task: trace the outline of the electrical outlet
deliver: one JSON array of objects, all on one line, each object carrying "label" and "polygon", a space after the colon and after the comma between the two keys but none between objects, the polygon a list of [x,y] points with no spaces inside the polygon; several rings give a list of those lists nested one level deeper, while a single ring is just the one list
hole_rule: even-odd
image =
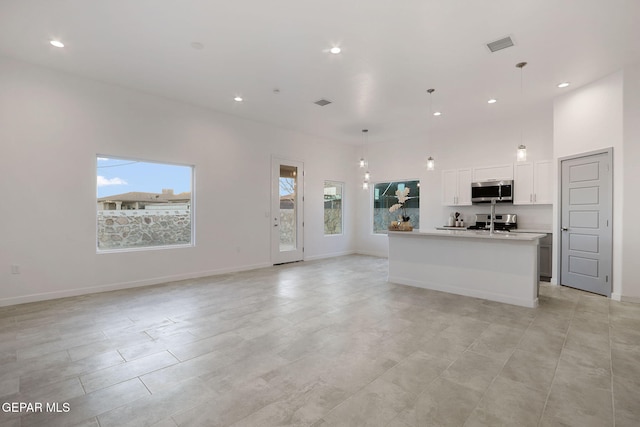
[{"label": "electrical outlet", "polygon": [[20,266],[18,265],[11,265],[11,273],[14,274],[20,274]]}]

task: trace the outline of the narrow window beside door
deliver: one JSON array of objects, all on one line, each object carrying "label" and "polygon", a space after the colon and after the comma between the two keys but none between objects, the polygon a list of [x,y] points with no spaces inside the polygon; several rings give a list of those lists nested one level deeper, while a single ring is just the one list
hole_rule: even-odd
[{"label": "narrow window beside door", "polygon": [[340,182],[330,181],[325,181],[324,186],[324,235],[341,235],[343,232],[343,192],[344,184]]}]

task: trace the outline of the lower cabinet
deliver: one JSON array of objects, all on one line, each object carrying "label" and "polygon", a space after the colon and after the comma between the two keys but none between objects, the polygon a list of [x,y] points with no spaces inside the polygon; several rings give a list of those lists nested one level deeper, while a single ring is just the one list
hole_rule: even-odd
[{"label": "lower cabinet", "polygon": [[547,234],[546,237],[540,239],[539,252],[539,258],[540,280],[543,281],[550,281],[552,274],[552,234]]},{"label": "lower cabinet", "polygon": [[553,234],[549,233],[540,239],[539,244],[539,275],[540,281],[550,281],[552,277],[552,235]]}]

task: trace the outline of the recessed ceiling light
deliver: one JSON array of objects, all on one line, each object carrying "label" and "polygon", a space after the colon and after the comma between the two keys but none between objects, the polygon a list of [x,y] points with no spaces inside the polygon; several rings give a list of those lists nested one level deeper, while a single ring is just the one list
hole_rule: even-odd
[{"label": "recessed ceiling light", "polygon": [[568,82],[562,82],[557,85],[558,88],[564,88],[569,86],[571,84]]},{"label": "recessed ceiling light", "polygon": [[50,43],[53,46],[60,48],[64,47],[64,44],[61,42],[57,40],[51,40]]},{"label": "recessed ceiling light", "polygon": [[339,54],[341,52],[341,48],[336,46],[330,49],[330,53],[335,54]]},{"label": "recessed ceiling light", "polygon": [[492,104],[496,103],[497,101],[497,99],[493,98],[492,98],[488,100],[487,103]]},{"label": "recessed ceiling light", "polygon": [[243,100],[244,99],[240,96],[236,96],[235,98],[234,96],[234,101],[238,102],[242,102]]},{"label": "recessed ceiling light", "polygon": [[435,116],[441,116],[442,113],[439,111],[437,111],[432,114]]}]

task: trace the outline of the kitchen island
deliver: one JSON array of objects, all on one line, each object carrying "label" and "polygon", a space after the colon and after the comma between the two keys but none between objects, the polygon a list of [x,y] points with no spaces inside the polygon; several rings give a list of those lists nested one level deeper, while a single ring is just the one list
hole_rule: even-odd
[{"label": "kitchen island", "polygon": [[427,231],[415,230],[411,232],[399,232],[389,231],[389,282],[419,287],[528,307],[536,307],[538,303],[539,266],[538,251],[539,240],[544,234],[497,232],[466,230],[431,230]]}]

